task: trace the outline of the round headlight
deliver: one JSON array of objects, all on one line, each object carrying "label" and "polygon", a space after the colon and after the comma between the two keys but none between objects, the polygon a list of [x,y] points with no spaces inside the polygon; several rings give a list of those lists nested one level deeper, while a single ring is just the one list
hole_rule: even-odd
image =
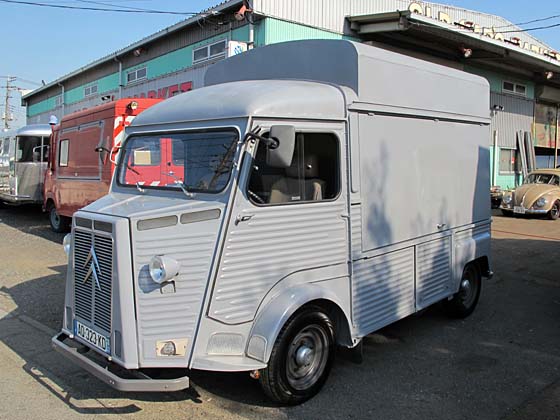
[{"label": "round headlight", "polygon": [[162,256],[154,256],[151,260],[149,264],[149,269],[150,275],[153,281],[159,284],[163,283],[170,280],[178,275],[180,266],[178,262],[170,257]]},{"label": "round headlight", "polygon": [[536,206],[541,208],[545,206],[547,203],[547,201],[545,197],[540,197],[536,202]]},{"label": "round headlight", "polygon": [[512,196],[511,195],[507,195],[503,197],[503,202],[506,204],[511,204],[512,200]]},{"label": "round headlight", "polygon": [[71,249],[72,235],[70,234],[68,234],[64,236],[63,241],[63,247],[64,251],[68,257],[70,254]]}]

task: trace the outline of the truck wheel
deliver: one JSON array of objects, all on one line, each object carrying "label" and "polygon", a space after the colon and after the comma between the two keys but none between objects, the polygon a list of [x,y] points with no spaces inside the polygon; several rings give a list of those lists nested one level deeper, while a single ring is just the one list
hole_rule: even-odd
[{"label": "truck wheel", "polygon": [[479,300],[482,287],[482,280],[480,272],[477,265],[473,264],[470,264],[465,267],[462,278],[459,291],[449,300],[444,303],[445,309],[450,316],[457,318],[465,318],[472,314]]},{"label": "truck wheel", "polygon": [[268,365],[261,373],[260,380],[261,385],[266,395],[275,401],[287,405],[293,405],[301,403],[316,395],[324,384],[330,372],[334,358],[334,330],[332,322],[326,313],[320,307],[310,306],[296,313],[283,327],[274,345]]},{"label": "truck wheel", "polygon": [[70,223],[69,218],[59,215],[54,205],[52,205],[49,210],[49,220],[52,230],[57,233],[63,233],[68,231]]},{"label": "truck wheel", "polygon": [[557,220],[560,216],[560,200],[556,200],[551,209],[548,213],[548,218],[551,220]]}]

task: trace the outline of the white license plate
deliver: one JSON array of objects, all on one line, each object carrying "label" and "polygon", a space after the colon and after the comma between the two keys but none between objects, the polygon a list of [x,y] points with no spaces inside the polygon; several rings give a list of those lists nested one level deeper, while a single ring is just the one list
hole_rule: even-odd
[{"label": "white license plate", "polygon": [[99,349],[106,353],[110,354],[110,342],[109,338],[93,330],[87,326],[75,320],[74,331],[75,336],[79,337],[98,349]]},{"label": "white license plate", "polygon": [[515,206],[514,209],[514,213],[520,214],[524,214],[526,213],[526,209],[524,207],[520,206]]}]

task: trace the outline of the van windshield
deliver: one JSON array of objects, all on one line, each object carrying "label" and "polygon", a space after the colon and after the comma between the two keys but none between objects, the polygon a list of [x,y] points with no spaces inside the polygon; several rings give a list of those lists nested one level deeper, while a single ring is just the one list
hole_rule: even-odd
[{"label": "van windshield", "polygon": [[132,136],[125,142],[120,163],[118,181],[119,185],[161,189],[186,189],[193,192],[217,193],[223,190],[228,184],[237,145],[238,136],[235,131],[208,131],[151,135]]}]

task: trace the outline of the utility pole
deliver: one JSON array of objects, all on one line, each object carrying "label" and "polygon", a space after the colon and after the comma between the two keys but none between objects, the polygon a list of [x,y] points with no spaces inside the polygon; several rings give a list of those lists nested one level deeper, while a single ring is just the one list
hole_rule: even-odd
[{"label": "utility pole", "polygon": [[5,97],[4,112],[2,118],[4,121],[4,129],[6,130],[10,129],[9,122],[13,120],[13,116],[11,116],[10,111],[10,104],[9,102],[11,98],[10,94],[12,90],[18,89],[10,84],[15,81],[17,77],[7,76],[6,79],[6,85],[5,89],[6,89]]}]

